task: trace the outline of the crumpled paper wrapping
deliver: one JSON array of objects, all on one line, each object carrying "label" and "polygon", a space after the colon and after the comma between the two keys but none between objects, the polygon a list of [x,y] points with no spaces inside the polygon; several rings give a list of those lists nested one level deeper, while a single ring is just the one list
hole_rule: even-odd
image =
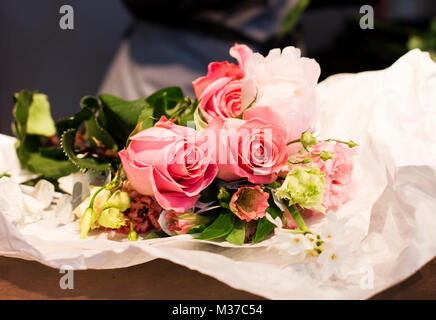
[{"label": "crumpled paper wrapping", "polygon": [[[0,212],[0,255],[38,261],[53,268],[70,267],[77,269],[102,269],[126,267],[146,262],[158,258],[163,258],[213,277],[235,288],[273,299],[365,299],[397,283],[411,275],[436,256],[436,65],[425,52],[412,50],[387,69],[356,74],[337,74],[318,84],[317,92],[321,116],[321,136],[352,139],[360,144],[356,158],[354,177],[358,185],[351,199],[335,213],[343,221],[344,229],[350,231],[344,239],[353,249],[354,269],[352,275],[344,280],[322,280],[312,264],[284,265],[282,256],[275,250],[268,247],[273,238],[254,246],[236,247],[225,243],[195,240],[189,235],[129,242],[108,234],[93,234],[86,240],[80,240],[76,222],[60,226],[54,217],[46,214],[44,219],[36,223],[19,226],[8,221],[4,212]],[[0,170],[16,173],[20,180],[29,173],[20,171],[13,147],[13,139],[0,135]],[[362,286],[362,278],[369,275],[373,276],[373,286]],[[312,227],[325,223],[325,219],[313,222]]]}]

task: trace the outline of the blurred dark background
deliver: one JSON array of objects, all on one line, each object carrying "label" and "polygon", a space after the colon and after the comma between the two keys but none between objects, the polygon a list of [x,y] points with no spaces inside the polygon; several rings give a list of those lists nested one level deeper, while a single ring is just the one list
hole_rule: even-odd
[{"label": "blurred dark background", "polygon": [[[207,61],[228,59],[228,45],[234,42],[244,42],[265,54],[270,48],[294,45],[301,48],[305,56],[314,58],[320,63],[322,71],[321,79],[336,73],[379,69],[387,67],[408,50],[415,47],[436,52],[436,21],[431,25],[432,18],[436,16],[436,0],[323,1],[273,0],[180,0],[141,1],[137,0],[81,0],[56,1],[52,0],[16,0],[0,1],[0,132],[10,134],[12,108],[11,95],[24,88],[38,90],[49,95],[54,119],[71,115],[77,110],[80,98],[85,95],[95,95],[102,91],[130,98],[148,94],[153,87],[179,85],[190,95],[189,82],[207,70]],[[74,8],[74,30],[61,30],[58,23],[61,16],[58,9],[66,3]],[[363,30],[359,27],[360,7],[368,4],[373,6],[375,13],[374,29]],[[123,61],[123,47],[129,48],[131,63]],[[132,92],[128,86],[137,87]],[[178,74],[187,76],[178,78]]]}]

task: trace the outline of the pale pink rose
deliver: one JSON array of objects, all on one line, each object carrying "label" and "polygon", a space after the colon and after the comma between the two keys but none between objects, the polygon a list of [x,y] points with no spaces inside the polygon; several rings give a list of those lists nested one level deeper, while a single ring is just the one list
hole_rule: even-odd
[{"label": "pale pink rose", "polygon": [[207,139],[196,133],[195,129],[177,125],[163,116],[153,127],[142,131],[130,138],[130,145],[119,153],[125,173],[132,187],[141,194],[153,196],[164,209],[182,212],[193,207],[199,197],[199,193],[213,181],[217,173],[218,168],[214,162],[212,150],[213,146],[209,145]]},{"label": "pale pink rose", "polygon": [[217,178],[227,181],[233,181],[246,178],[251,182],[255,184],[267,184],[276,180],[278,172],[287,159],[286,144],[286,132],[283,128],[283,123],[280,118],[271,118],[269,122],[259,118],[255,118],[248,120],[235,119],[231,118],[226,119],[218,118],[213,119],[203,133],[211,141],[215,141],[216,147],[216,153],[215,158],[219,168]]},{"label": "pale pink rose", "polygon": [[231,211],[235,214],[242,220],[246,220],[247,222],[261,218],[265,216],[266,210],[269,206],[268,202],[269,194],[265,192],[264,193],[258,185],[253,187],[242,187],[237,190],[233,195],[231,199],[229,204]]},{"label": "pale pink rose", "polygon": [[[282,51],[273,48],[265,58],[260,53],[254,53],[245,63],[245,75],[242,81],[242,107],[247,106],[256,98],[251,108],[244,112],[244,119],[255,117],[262,117],[267,120],[270,114],[275,113],[282,117],[286,125],[288,142],[299,138],[304,131],[315,129],[317,114],[315,91],[316,86],[320,73],[320,68],[316,60],[301,57],[299,48],[287,47]],[[287,147],[290,154],[297,152],[302,146],[297,143]],[[269,106],[268,110],[257,110],[258,106]]]},{"label": "pale pink rose", "polygon": [[193,85],[195,93],[199,102],[199,107],[205,120],[209,123],[214,117],[230,118],[239,116],[242,112],[241,87],[241,80],[244,76],[244,68],[245,62],[252,54],[252,50],[245,45],[235,44],[230,50],[230,56],[236,58],[239,64],[238,66],[227,61],[221,62],[213,62],[209,64],[207,75],[199,78],[193,81]]}]

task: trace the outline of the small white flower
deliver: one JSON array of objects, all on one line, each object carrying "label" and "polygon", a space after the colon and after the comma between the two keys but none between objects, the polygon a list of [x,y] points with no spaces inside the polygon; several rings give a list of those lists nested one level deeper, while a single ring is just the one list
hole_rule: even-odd
[{"label": "small white flower", "polygon": [[353,265],[353,260],[352,256],[346,247],[333,247],[323,251],[320,255],[317,260],[321,267],[321,275],[323,280],[326,280],[330,278],[334,275],[340,279],[344,279],[350,274],[352,265]]},{"label": "small white flower", "polygon": [[337,243],[339,242],[343,242],[344,232],[344,223],[338,219],[334,213],[331,212],[327,214],[326,224],[321,228],[319,235],[320,233],[321,240],[322,240],[327,243],[331,243],[333,242]]},{"label": "small white flower", "polygon": [[274,232],[275,236],[273,239],[271,247],[276,248],[283,257],[290,263],[298,263],[303,261],[306,257],[309,252],[314,248],[316,241],[316,237],[310,234],[303,235],[299,233],[295,233],[291,230],[282,228],[282,223],[280,218],[273,219],[267,212],[266,218],[272,223],[276,225]]}]

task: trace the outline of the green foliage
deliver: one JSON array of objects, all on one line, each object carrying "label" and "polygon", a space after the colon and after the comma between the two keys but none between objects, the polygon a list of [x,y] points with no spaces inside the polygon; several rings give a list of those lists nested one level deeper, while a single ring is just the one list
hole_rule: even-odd
[{"label": "green foliage", "polygon": [[142,239],[145,240],[157,238],[169,237],[168,236],[165,232],[160,231],[153,231],[149,233]]},{"label": "green foliage", "polygon": [[69,129],[63,133],[61,140],[62,148],[64,152],[70,161],[79,169],[83,171],[90,169],[96,171],[104,171],[110,169],[110,163],[102,163],[99,159],[92,157],[83,157],[79,158],[74,151],[74,144],[76,133],[76,129]]},{"label": "green foliage", "polygon": [[56,127],[58,136],[61,136],[66,130],[71,129],[79,129],[83,122],[89,120],[99,108],[98,100],[94,97],[90,96],[84,96],[80,102],[81,110],[73,116],[69,118],[60,120],[56,122]]},{"label": "green foliage", "polygon": [[148,106],[147,102],[143,98],[132,101],[127,101],[117,97],[108,94],[104,94],[100,96],[103,107],[99,114],[99,121],[106,130],[111,133],[116,141],[120,146],[124,146],[130,134],[135,128],[142,110]]},{"label": "green foliage", "polygon": [[51,180],[55,180],[59,178],[70,174],[71,173],[78,171],[78,170],[70,161],[66,160],[59,160],[49,157],[44,156],[40,153],[34,153],[30,158],[28,163],[28,167],[31,171],[36,172],[43,175],[47,179]]},{"label": "green foliage", "polygon": [[117,151],[118,147],[114,139],[99,123],[96,116],[92,115],[90,119],[85,122],[86,131],[85,138],[90,140],[93,146],[103,146],[110,150]]},{"label": "green foliage", "polygon": [[429,29],[425,32],[418,34],[411,34],[408,41],[407,46],[409,50],[417,48],[429,52],[432,58],[436,63],[436,17],[434,17],[430,23]]},{"label": "green foliage", "polygon": [[310,0],[299,0],[288,12],[285,16],[281,24],[279,32],[280,36],[284,36],[292,30],[302,14],[310,3]]},{"label": "green foliage", "polygon": [[185,125],[192,120],[197,102],[184,97],[181,89],[177,87],[171,87],[158,91],[147,98],[143,98],[132,101],[128,101],[108,94],[103,94],[98,98],[91,96],[84,96],[80,102],[80,110],[71,117],[59,120],[55,124],[51,116],[50,105],[46,95],[32,91],[24,90],[14,95],[14,114],[13,131],[17,138],[16,149],[18,157],[22,166],[47,178],[54,179],[74,172],[78,170],[88,170],[103,171],[110,168],[116,169],[120,162],[116,153],[125,147],[129,136],[153,126],[158,119],[163,115],[170,119],[175,119],[177,124]]},{"label": "green foliage", "polygon": [[28,109],[28,115],[27,119],[26,130],[27,134],[40,135],[49,137],[55,135],[56,131],[53,119],[52,118],[50,110],[50,105],[46,95],[37,93],[34,92],[32,102]]},{"label": "green foliage", "polygon": [[[259,219],[255,233],[252,240],[252,243],[256,243],[262,241],[266,236],[272,232],[275,227],[266,217],[262,217],[264,218]],[[270,206],[268,207],[266,211],[270,214],[272,218],[281,217],[283,216],[283,214],[279,207],[276,205],[271,194],[268,200]]]},{"label": "green foliage", "polygon": [[47,138],[55,134],[55,129],[54,122],[51,117],[50,106],[46,96],[35,92],[35,91],[22,90],[21,92],[15,94],[13,99],[14,103],[14,109],[13,113],[15,117],[13,128],[15,134],[17,138],[16,147],[17,155],[22,166],[35,173],[40,174],[49,180],[53,180],[65,175],[78,171],[67,159],[67,158],[55,150],[44,148],[47,143]]},{"label": "green foliage", "polygon": [[215,220],[209,226],[205,228],[203,232],[199,234],[196,239],[205,240],[209,240],[218,238],[225,237],[232,232],[234,226],[235,220],[235,215],[228,210],[223,209]]},{"label": "green foliage", "polygon": [[236,220],[232,231],[227,235],[225,239],[229,242],[236,245],[240,245],[244,244],[246,231],[246,222],[242,220],[236,218]]},{"label": "green foliage", "polygon": [[194,120],[194,114],[197,104],[197,102],[184,97],[182,90],[178,87],[171,87],[162,89],[149,96],[146,100],[153,109],[154,110],[153,115],[154,119],[158,119],[162,116],[165,116],[170,119],[176,119],[176,123],[181,125],[186,126],[188,122]]}]

